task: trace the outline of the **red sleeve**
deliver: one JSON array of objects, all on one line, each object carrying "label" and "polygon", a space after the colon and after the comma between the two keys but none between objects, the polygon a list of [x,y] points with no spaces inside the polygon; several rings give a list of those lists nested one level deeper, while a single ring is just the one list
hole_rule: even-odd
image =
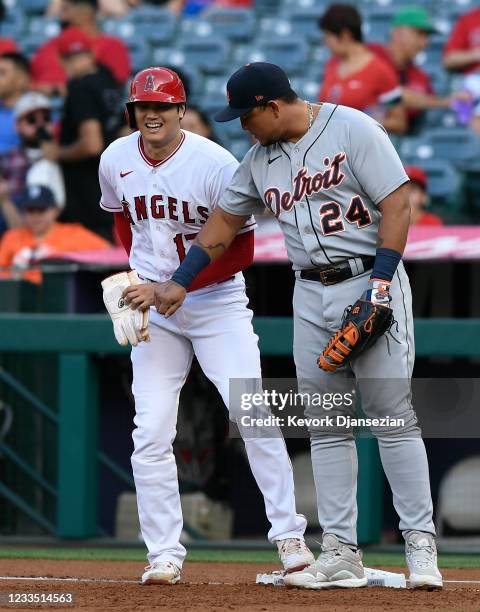
[{"label": "red sleeve", "polygon": [[111,36],[100,35],[96,41],[95,55],[97,60],[111,71],[114,77],[118,82],[123,84],[129,79],[131,71],[130,61],[128,49],[123,41]]},{"label": "red sleeve", "polygon": [[395,70],[382,60],[376,56],[375,61],[375,68],[371,75],[376,74],[375,83],[375,94],[377,98],[376,103],[389,105],[399,103],[401,100],[402,92],[398,75]]},{"label": "red sleeve", "polygon": [[237,273],[249,267],[253,263],[254,249],[254,230],[238,235],[237,235],[228,250],[218,259],[213,263],[208,266],[198,275],[189,287],[187,291],[192,291],[227,279]]},{"label": "red sleeve", "polygon": [[444,48],[444,54],[454,51],[468,50],[470,46],[468,41],[469,21],[469,15],[468,13],[460,18],[452,30]]},{"label": "red sleeve", "polygon": [[131,249],[132,241],[132,234],[130,224],[128,220],[125,217],[122,212],[114,212],[114,234],[116,239],[118,237],[126,252],[129,257]]}]

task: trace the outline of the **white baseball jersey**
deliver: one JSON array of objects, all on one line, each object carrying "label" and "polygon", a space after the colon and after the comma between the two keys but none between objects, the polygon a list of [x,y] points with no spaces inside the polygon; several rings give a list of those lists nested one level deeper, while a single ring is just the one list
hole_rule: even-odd
[{"label": "white baseball jersey", "polygon": [[[132,247],[130,255],[130,264],[142,277],[159,282],[167,281],[177,268],[199,232],[230,182],[238,166],[236,159],[226,150],[217,144],[201,136],[182,130],[181,142],[168,158],[158,161],[149,159],[144,150],[140,132],[115,140],[100,157],[99,178],[102,193],[100,205],[105,211],[122,212],[130,222],[132,233]],[[255,228],[255,220],[251,216],[239,233],[250,231]]]}]

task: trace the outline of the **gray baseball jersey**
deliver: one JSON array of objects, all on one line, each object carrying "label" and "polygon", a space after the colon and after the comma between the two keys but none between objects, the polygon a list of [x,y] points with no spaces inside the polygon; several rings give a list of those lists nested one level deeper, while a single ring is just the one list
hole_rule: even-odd
[{"label": "gray baseball jersey", "polygon": [[383,127],[364,113],[347,107],[323,103],[318,115],[311,128],[297,143],[281,142],[265,148],[257,143],[247,154],[237,170],[229,187],[218,204],[226,211],[236,215],[247,215],[261,212],[266,206],[276,216],[283,230],[289,258],[295,270],[336,262],[352,257],[375,254],[380,213],[377,204],[409,179],[398,156]]}]

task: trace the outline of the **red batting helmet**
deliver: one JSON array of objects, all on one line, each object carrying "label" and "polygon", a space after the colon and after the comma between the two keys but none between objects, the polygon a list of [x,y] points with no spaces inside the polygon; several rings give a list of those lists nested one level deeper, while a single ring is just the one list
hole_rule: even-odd
[{"label": "red batting helmet", "polygon": [[181,80],[175,72],[167,68],[161,67],[150,67],[138,72],[133,79],[130,85],[130,93],[126,108],[127,121],[132,129],[137,129],[133,106],[135,102],[143,102],[147,101],[167,103],[171,104],[186,103],[186,97],[185,90]]}]

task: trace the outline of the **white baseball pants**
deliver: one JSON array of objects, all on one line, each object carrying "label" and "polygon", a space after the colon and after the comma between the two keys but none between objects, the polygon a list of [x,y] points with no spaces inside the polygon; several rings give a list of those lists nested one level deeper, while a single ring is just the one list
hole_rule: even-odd
[{"label": "white baseball pants", "polygon": [[[194,353],[206,376],[215,384],[234,421],[240,407],[229,405],[229,378],[261,378],[261,371],[258,341],[251,324],[252,312],[248,308],[243,275],[237,274],[235,279],[199,290],[188,294],[183,305],[174,315],[167,319],[152,308],[150,315],[150,341],[132,349],[133,389],[136,410],[132,462],[141,530],[147,547],[149,564],[159,561],[170,561],[181,567],[187,552],[179,541],[183,525],[175,459],[172,444],[175,437],[179,395],[188,373]],[[283,438],[252,437],[244,440],[251,470],[264,497],[266,513],[271,525],[268,535],[270,542],[292,537],[302,537],[306,527],[305,517],[296,513],[292,469]]]}]

